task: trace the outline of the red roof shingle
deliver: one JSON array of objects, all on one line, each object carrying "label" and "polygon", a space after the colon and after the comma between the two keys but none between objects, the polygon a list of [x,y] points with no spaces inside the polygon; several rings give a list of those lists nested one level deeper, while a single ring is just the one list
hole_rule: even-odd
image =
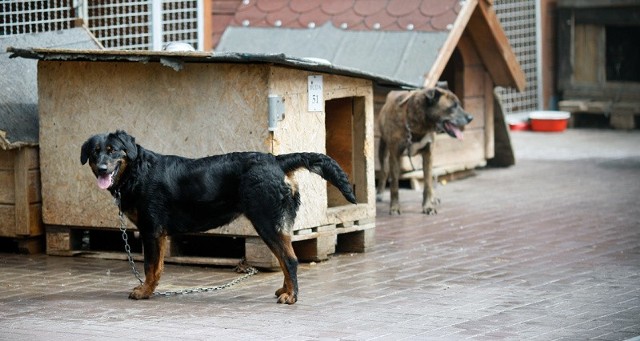
[{"label": "red roof shingle", "polygon": [[397,31],[407,30],[428,31],[442,31],[450,29],[460,10],[461,6],[459,0],[245,0],[239,7],[234,18],[229,26],[304,28],[321,26],[330,21],[335,27],[350,30],[374,30]]}]

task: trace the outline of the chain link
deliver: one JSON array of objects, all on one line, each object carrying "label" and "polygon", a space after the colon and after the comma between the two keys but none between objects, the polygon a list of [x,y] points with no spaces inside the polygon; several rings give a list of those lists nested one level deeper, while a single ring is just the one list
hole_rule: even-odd
[{"label": "chain link", "polygon": [[[136,268],[128,241],[128,236],[126,230],[126,223],[123,212],[119,209],[120,226],[120,230],[122,233],[122,238],[124,242],[124,247],[127,254],[128,262],[134,275],[142,285],[143,281],[139,272]],[[119,192],[117,192],[118,198],[119,200]]]},{"label": "chain link", "polygon": [[[156,292],[153,293],[154,296],[169,296],[216,291],[228,288],[258,273],[258,270],[245,264],[244,258],[234,269],[238,272],[245,272],[245,275],[239,277],[223,285],[212,287],[200,287],[170,291]],[[128,241],[128,236],[126,232],[126,221],[120,205],[120,191],[115,191],[116,196],[115,200],[119,210],[120,228],[119,228],[122,233],[122,238],[124,242],[124,247],[127,254],[127,258],[133,274],[142,285],[143,281],[139,272],[136,268]]]},{"label": "chain link", "polygon": [[171,291],[155,292],[153,296],[165,296],[182,295],[187,294],[209,292],[216,291],[225,289],[235,285],[244,280],[258,273],[257,268],[249,267],[245,269],[246,274],[231,281],[225,284],[219,286],[211,287],[200,287],[187,289],[183,289]]}]

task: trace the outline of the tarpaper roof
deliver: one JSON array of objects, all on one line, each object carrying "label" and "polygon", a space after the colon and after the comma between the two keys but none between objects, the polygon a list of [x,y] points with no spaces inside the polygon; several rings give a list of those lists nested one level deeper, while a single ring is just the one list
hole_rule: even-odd
[{"label": "tarpaper roof", "polygon": [[181,70],[185,63],[218,63],[269,64],[283,66],[303,70],[348,76],[371,80],[382,85],[399,88],[413,88],[411,84],[399,80],[352,68],[333,65],[325,60],[317,58],[301,58],[288,56],[284,54],[236,53],[217,53],[194,51],[161,51],[139,50],[87,50],[39,48],[10,48],[11,57],[20,57],[30,59],[67,61],[106,61],[147,63],[152,62],[158,62],[177,71]]},{"label": "tarpaper roof", "polygon": [[524,76],[492,9],[491,0],[257,0],[243,0],[227,25],[215,25],[213,35],[217,52],[283,53],[289,56],[323,58],[335,65],[368,71],[411,84],[415,86],[434,85],[445,66],[463,32],[474,16],[474,25],[483,32],[471,36],[483,40],[478,49],[492,49],[497,52],[481,53],[490,62],[498,65],[488,69],[497,85],[521,89],[525,84]]}]

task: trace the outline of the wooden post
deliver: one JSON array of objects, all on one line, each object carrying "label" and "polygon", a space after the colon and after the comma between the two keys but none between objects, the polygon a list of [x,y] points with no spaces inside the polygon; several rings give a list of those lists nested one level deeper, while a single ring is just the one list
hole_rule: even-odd
[{"label": "wooden post", "polygon": [[30,236],[30,221],[29,184],[29,180],[28,176],[29,170],[29,165],[27,152],[27,148],[20,148],[15,152],[14,176],[15,213],[15,234],[19,235]]}]

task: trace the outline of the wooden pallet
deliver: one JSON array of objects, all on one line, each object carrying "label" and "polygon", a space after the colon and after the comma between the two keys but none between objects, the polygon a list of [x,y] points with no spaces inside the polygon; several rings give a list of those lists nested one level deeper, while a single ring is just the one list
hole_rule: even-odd
[{"label": "wooden pallet", "polygon": [[[258,236],[236,236],[207,233],[198,233],[175,236],[169,238],[165,261],[171,263],[197,265],[235,266],[244,259],[251,265],[266,270],[279,270],[278,260]],[[327,260],[331,254],[338,252],[364,252],[372,248],[374,244],[375,218],[321,226],[294,231],[292,238],[294,250],[300,261],[306,262]],[[111,228],[97,228],[58,226],[46,226],[46,251],[48,255],[65,256],[78,256],[91,258],[114,259],[126,260],[121,231]],[[128,229],[126,234],[135,260],[142,261],[142,249],[141,242],[137,237],[137,230]]]},{"label": "wooden pallet", "polygon": [[575,126],[574,122],[576,114],[591,114],[608,116],[610,125],[615,129],[628,130],[636,129],[636,116],[640,115],[640,102],[622,101],[617,102],[613,101],[582,100],[577,99],[572,100],[564,100],[559,102],[559,106],[560,110],[567,111],[573,114],[569,123],[570,126]]}]

